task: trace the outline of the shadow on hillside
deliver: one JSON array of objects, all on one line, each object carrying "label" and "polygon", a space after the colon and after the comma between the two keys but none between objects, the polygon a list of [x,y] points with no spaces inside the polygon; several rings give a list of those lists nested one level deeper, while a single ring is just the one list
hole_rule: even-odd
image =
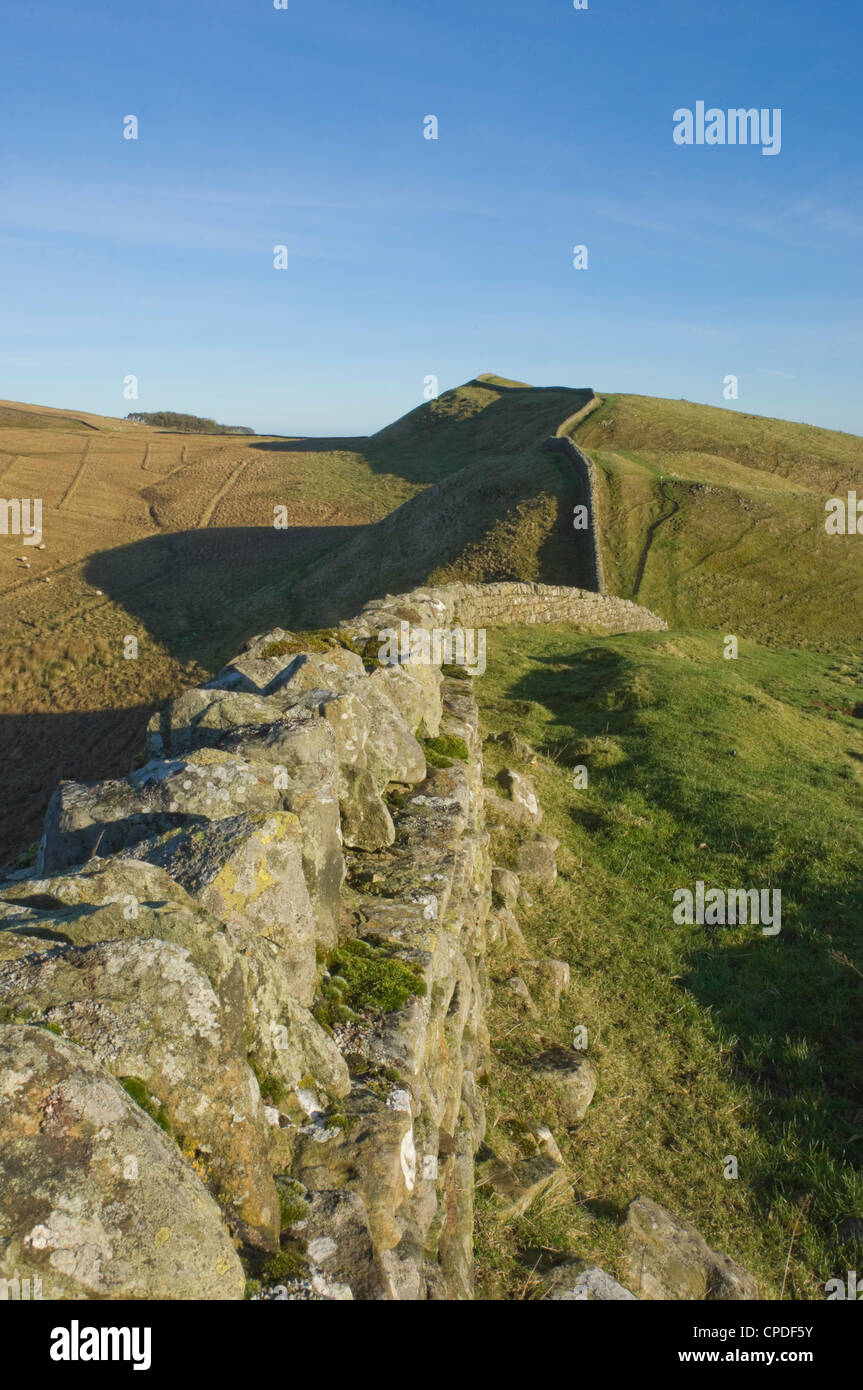
[{"label": "shadow on hillside", "polygon": [[[722,928],[691,927],[692,945],[680,961],[680,986],[709,1014],[716,1038],[721,1039],[737,1079],[747,1092],[758,1125],[750,1153],[737,1155],[748,1185],[767,1207],[781,1194],[792,1202],[813,1193],[812,1215],[835,1240],[835,1223],[860,1212],[840,1209],[853,1189],[850,1165],[863,1161],[863,1042],[860,1023],[861,982],[860,925],[863,921],[863,882],[859,875],[815,888],[811,863],[802,855],[787,856],[781,883],[784,916],[778,937],[764,936],[755,925],[746,944],[724,944]],[[631,788],[662,812],[671,807],[680,823],[704,824],[698,801],[703,792],[683,768],[674,786],[648,783],[638,749],[640,708],[627,706],[628,662],[621,653],[598,647],[552,658],[535,657],[536,667],[509,688],[508,698],[539,703],[556,717],[542,750],[565,768],[579,762],[579,738],[626,739],[624,760],[613,764],[614,779],[622,794]],[[609,832],[608,816],[577,808],[570,813],[574,824],[600,837]],[[669,884],[682,872],[657,842],[654,861],[660,874],[666,861]],[[741,832],[733,798],[725,810],[730,841]],[[762,1139],[785,1156],[778,1169],[764,1158]],[[730,883],[714,878],[707,886],[748,889],[766,886],[766,882]],[[660,904],[664,921],[672,889]],[[722,1152],[712,1160],[721,1174]],[[693,886],[687,877],[672,887]],[[758,845],[749,845],[746,853],[757,854]]]},{"label": "shadow on hillside", "polygon": [[0,864],[7,863],[40,838],[44,814],[51,794],[61,779],[91,781],[126,775],[143,746],[146,723],[163,701],[154,704],[83,712],[0,715],[0,760],[4,770],[2,803],[0,807]]},{"label": "shadow on hillside", "polygon": [[294,439],[249,440],[247,448],[268,452],[285,453],[321,453],[340,452],[363,453],[369,436],[353,437],[305,437]]},{"label": "shadow on hillside", "polygon": [[549,454],[560,476],[557,516],[554,527],[537,551],[539,566],[538,581],[544,583],[565,585],[594,590],[592,548],[588,532],[573,528],[574,508],[587,501],[586,488],[569,463],[558,455]]},{"label": "shadow on hillside", "polygon": [[[298,594],[292,620],[304,628],[331,627],[357,613],[367,601],[387,593],[402,593],[429,584],[460,578],[468,582],[493,583],[529,579],[546,584],[593,588],[591,552],[586,535],[572,531],[572,507],[582,496],[563,479],[554,522],[539,544],[530,517],[517,521],[522,497],[485,487],[476,476],[458,491],[458,480],[444,479],[439,488],[425,490],[359,534],[356,543],[330,551],[330,566],[322,584],[308,584]],[[515,529],[508,534],[505,527],[512,521]]]},{"label": "shadow on hillside", "polygon": [[151,637],[163,643],[174,656],[212,661],[221,643],[224,659],[255,631],[271,623],[286,624],[302,588],[302,574],[318,560],[364,528],[357,526],[290,528],[226,528],[188,531],[154,536],[101,552],[87,563],[84,577],[141,622]]},{"label": "shadow on hillside", "polygon": [[[816,1155],[839,1166],[863,1161],[863,1047],[860,1024],[860,984],[852,967],[833,956],[851,949],[859,962],[859,935],[835,927],[835,893],[825,892],[809,897],[799,917],[783,923],[779,938],[756,936],[744,946],[722,946],[720,928],[715,928],[716,946],[697,946],[688,956],[682,984],[730,1039],[734,1039],[733,1065],[738,1077],[750,1087],[763,1134],[774,1144],[788,1142],[788,1163]],[[752,1167],[747,1178],[758,1195],[768,1200],[775,1186],[775,1176]],[[855,886],[847,896],[845,908],[858,923],[863,920],[863,887]],[[794,1178],[786,1195],[796,1201],[812,1187]],[[800,898],[791,875],[783,885],[783,897]],[[692,928],[702,941],[705,929]],[[838,1211],[835,1218],[853,1213]],[[831,1115],[825,1113],[828,1096]]]},{"label": "shadow on hillside", "polygon": [[[214,673],[254,633],[276,625],[288,626],[306,575],[329,550],[354,535],[361,527],[316,527],[278,531],[268,528],[224,528],[154,536],[95,555],[85,566],[85,578],[131,616],[130,629],[159,642],[178,663],[174,671],[166,665],[166,679],[177,678],[177,691],[192,683],[182,672],[193,662]],[[141,752],[148,716],[166,703],[169,693],[150,705],[139,702],[98,711],[1,715],[0,720],[0,760],[4,773],[0,812],[0,864],[7,863],[40,836],[42,819],[51,794],[60,779],[93,780],[127,775],[132,758]],[[106,676],[105,700],[110,699],[110,677]],[[96,607],[92,622],[100,622]]]},{"label": "shadow on hillside", "polygon": [[603,735],[611,737],[632,733],[641,709],[636,702],[626,704],[627,696],[621,694],[621,677],[629,666],[626,658],[614,649],[598,645],[581,649],[570,657],[532,657],[535,669],[515,683],[508,692],[508,697],[540,704],[558,717],[558,736],[553,726],[542,750],[547,755],[564,761],[573,748],[573,727],[578,739]]}]

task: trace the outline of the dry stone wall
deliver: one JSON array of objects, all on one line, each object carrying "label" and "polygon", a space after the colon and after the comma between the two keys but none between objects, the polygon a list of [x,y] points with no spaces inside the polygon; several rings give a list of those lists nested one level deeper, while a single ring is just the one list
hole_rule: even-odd
[{"label": "dry stone wall", "polygon": [[[601,594],[606,593],[606,588],[597,522],[595,468],[593,461],[570,437],[560,433],[545,440],[544,446],[547,450],[563,454],[569,461],[584,484],[588,514],[588,537],[595,590]],[[590,402],[590,409],[597,408]]]},{"label": "dry stone wall", "polygon": [[615,632],[624,632],[668,629],[665,620],[632,601],[584,589],[529,582],[508,581],[488,584],[453,583],[432,589],[420,589],[395,598],[391,596],[367,604],[358,617],[342,625],[346,631],[369,637],[395,623],[407,621],[440,628],[462,625],[466,628],[496,627],[508,624],[568,623]]},{"label": "dry stone wall", "polygon": [[0,873],[0,1278],[41,1280],[42,1298],[239,1298],[249,1277],[257,1297],[394,1300],[472,1297],[473,1160],[486,1128],[480,1081],[488,1062],[485,949],[489,934],[515,930],[505,872],[491,865],[487,817],[510,816],[523,827],[523,873],[540,886],[554,882],[554,842],[538,835],[529,793],[511,778],[498,795],[483,790],[482,750],[470,678],[405,656],[379,661],[381,631],[566,620],[626,631],[665,625],[635,605],[583,591],[528,584],[456,585],[381,599],[335,632],[301,640],[279,629],[256,638],[207,685],[183,693],[150,722],[144,765],[123,780],[60,784],[49,805],[36,870]]}]

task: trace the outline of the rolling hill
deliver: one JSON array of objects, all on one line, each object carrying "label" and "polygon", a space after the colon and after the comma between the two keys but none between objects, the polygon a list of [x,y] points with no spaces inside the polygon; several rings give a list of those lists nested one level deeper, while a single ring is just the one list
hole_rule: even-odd
[{"label": "rolling hill", "polygon": [[[565,458],[541,448],[546,437],[567,429],[595,461],[600,539],[609,591],[636,598],[675,624],[715,627],[763,642],[844,651],[860,639],[863,556],[856,537],[827,537],[823,525],[823,502],[863,480],[863,439],[683,402],[604,394],[595,410],[590,389],[538,388],[486,374],[423,405],[368,438],[322,439],[184,435],[77,411],[0,402],[0,489],[5,497],[42,497],[44,550],[23,546],[17,536],[0,536],[0,586],[4,598],[0,651],[0,743],[9,777],[0,828],[0,857],[21,853],[34,841],[49,792],[60,776],[124,772],[137,751],[145,715],[174,691],[213,672],[249,633],[274,623],[305,627],[330,626],[374,595],[432,581],[522,579],[586,585],[589,571],[584,536],[571,528],[582,487]],[[125,638],[138,638],[138,658],[124,658]],[[286,508],[287,529],[274,528],[274,508]]]},{"label": "rolling hill", "polygon": [[860,599],[863,594],[863,550],[858,537],[826,535],[824,501],[863,486],[863,440],[853,435],[684,402],[623,395],[603,397],[603,404],[578,427],[575,437],[597,464],[600,534],[608,588],[660,611],[672,624],[720,627],[764,642],[832,650],[858,642],[861,634]]}]

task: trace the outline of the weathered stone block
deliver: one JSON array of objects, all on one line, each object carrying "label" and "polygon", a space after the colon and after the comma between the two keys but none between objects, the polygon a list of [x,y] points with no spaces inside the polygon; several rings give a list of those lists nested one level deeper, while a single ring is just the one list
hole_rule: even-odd
[{"label": "weathered stone block", "polygon": [[244,1273],[216,1205],[195,1173],[184,1162],[174,1144],[87,1051],[38,1027],[0,1027],[0,1125],[5,1139],[0,1149],[0,1277],[40,1277],[43,1299],[214,1300],[243,1298]]}]

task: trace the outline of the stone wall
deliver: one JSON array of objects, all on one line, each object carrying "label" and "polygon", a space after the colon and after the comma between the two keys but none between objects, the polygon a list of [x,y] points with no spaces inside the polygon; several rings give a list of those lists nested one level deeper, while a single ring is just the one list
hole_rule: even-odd
[{"label": "stone wall", "polygon": [[571,620],[623,630],[664,627],[661,620],[632,604],[583,591],[528,584],[455,585],[382,599],[336,632],[300,640],[279,629],[254,639],[211,683],[182,694],[150,722],[143,766],[124,779],[92,784],[60,783],[48,809],[36,870],[0,873],[0,1278],[41,1280],[42,1298],[240,1298],[249,1277],[258,1298],[463,1299],[472,1297],[473,1162],[486,1125],[479,1081],[487,1065],[485,945],[489,932],[505,932],[508,910],[494,904],[486,813],[513,814],[525,838],[525,872],[553,881],[553,848],[537,834],[516,782],[500,797],[483,791],[482,751],[470,678],[407,658],[382,665],[376,656],[382,629]]},{"label": "stone wall", "polygon": [[431,589],[419,589],[397,597],[390,596],[367,604],[357,617],[342,625],[345,630],[370,637],[390,625],[394,613],[402,613],[402,620],[442,628],[458,624],[471,628],[494,627],[510,624],[568,623],[615,632],[667,630],[667,621],[634,602],[588,590],[529,582],[507,581],[487,584],[469,584],[457,582]]},{"label": "stone wall", "polygon": [[[589,456],[580,449],[570,437],[558,434],[545,440],[544,449],[563,454],[569,461],[584,484],[588,511],[588,537],[595,588],[598,593],[605,594],[606,588],[597,520],[595,466]],[[591,403],[591,409],[597,408]]]}]

